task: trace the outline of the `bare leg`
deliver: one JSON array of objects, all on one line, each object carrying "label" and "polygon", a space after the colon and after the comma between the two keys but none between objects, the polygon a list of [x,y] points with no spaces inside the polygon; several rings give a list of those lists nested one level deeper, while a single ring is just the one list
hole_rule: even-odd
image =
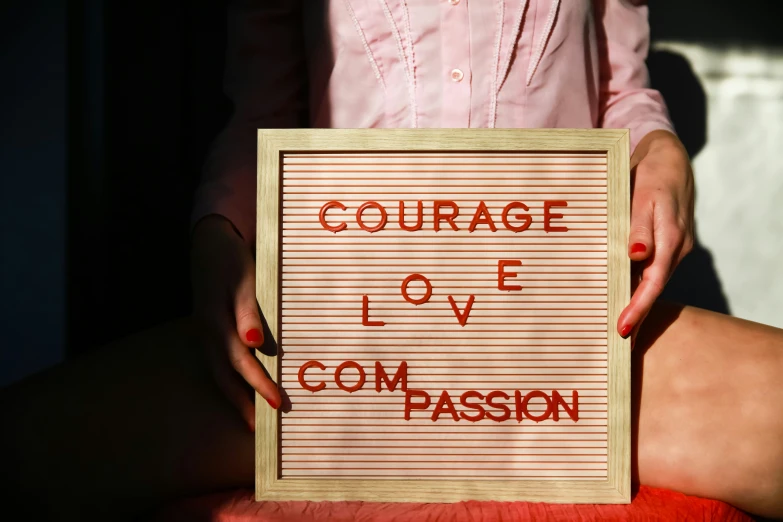
[{"label": "bare leg", "polygon": [[642,484],[666,488],[702,497],[718,499],[755,514],[783,518],[783,330],[693,308],[659,304],[645,323],[633,355],[634,405],[637,451],[638,479]]},{"label": "bare leg", "polygon": [[34,520],[130,520],[169,499],[253,484],[253,435],[227,402],[223,400],[213,383],[189,321],[177,321],[107,346],[86,358],[45,372],[0,393],[0,492],[3,507],[16,502]]},{"label": "bare leg", "polygon": [[[54,369],[0,393],[3,427],[0,431],[0,477],[8,482],[1,490],[13,500],[31,500],[28,507],[43,510],[49,519],[117,519],[143,512],[170,498],[253,484],[253,436],[213,385],[189,322],[182,320],[122,341],[80,362]],[[783,357],[783,331],[695,309],[658,305],[646,322],[634,352],[635,475],[642,483],[724,501],[754,513],[783,518]]]}]

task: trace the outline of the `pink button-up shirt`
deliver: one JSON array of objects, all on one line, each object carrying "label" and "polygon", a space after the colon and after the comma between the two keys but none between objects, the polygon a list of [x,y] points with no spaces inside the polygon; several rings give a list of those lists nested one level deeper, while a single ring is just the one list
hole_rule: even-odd
[{"label": "pink button-up shirt", "polygon": [[260,0],[240,2],[230,10],[226,90],[235,105],[234,116],[213,145],[195,203],[193,222],[210,213],[227,217],[250,244],[255,238],[256,129],[303,126],[345,128],[388,127],[630,128],[632,149],[645,134],[656,129],[673,130],[664,103],[658,91],[650,89],[645,63],[649,42],[646,0]]}]

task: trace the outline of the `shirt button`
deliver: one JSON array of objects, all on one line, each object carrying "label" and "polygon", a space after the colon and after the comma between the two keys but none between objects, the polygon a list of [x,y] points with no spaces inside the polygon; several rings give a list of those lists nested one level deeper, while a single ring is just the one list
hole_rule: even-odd
[{"label": "shirt button", "polygon": [[464,78],[464,74],[460,69],[456,68],[451,71],[451,79],[455,82],[460,82]]},{"label": "shirt button", "polygon": [[460,0],[449,0],[449,2],[451,5],[455,5],[459,4]]}]

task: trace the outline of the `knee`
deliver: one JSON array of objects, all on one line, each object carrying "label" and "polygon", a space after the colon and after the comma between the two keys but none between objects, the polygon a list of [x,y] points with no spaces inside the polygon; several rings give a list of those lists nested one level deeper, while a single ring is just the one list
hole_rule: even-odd
[{"label": "knee", "polygon": [[783,407],[780,401],[747,394],[744,401],[731,405],[737,408],[735,415],[727,408],[724,412],[726,421],[724,429],[729,435],[721,446],[722,451],[716,452],[714,458],[725,462],[715,467],[722,469],[716,477],[725,489],[725,499],[730,503],[751,513],[767,517],[783,519]]},{"label": "knee", "polygon": [[777,519],[783,519],[783,430],[778,430],[777,433],[768,433],[754,442],[750,441],[740,444],[736,462],[742,466],[742,470],[727,485],[731,488],[727,493],[730,503],[747,511],[754,514]]}]

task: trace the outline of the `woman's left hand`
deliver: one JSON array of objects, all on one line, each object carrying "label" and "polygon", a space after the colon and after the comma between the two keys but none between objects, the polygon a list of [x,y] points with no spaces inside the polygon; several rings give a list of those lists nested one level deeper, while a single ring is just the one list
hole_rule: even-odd
[{"label": "woman's left hand", "polygon": [[692,171],[687,153],[679,139],[668,131],[658,130],[648,134],[639,142],[631,158],[632,191],[630,235],[628,245],[629,256],[635,265],[633,269],[635,288],[630,302],[618,318],[617,329],[621,336],[626,337],[633,332],[634,336],[679,263],[692,249],[694,241],[694,184]]}]

